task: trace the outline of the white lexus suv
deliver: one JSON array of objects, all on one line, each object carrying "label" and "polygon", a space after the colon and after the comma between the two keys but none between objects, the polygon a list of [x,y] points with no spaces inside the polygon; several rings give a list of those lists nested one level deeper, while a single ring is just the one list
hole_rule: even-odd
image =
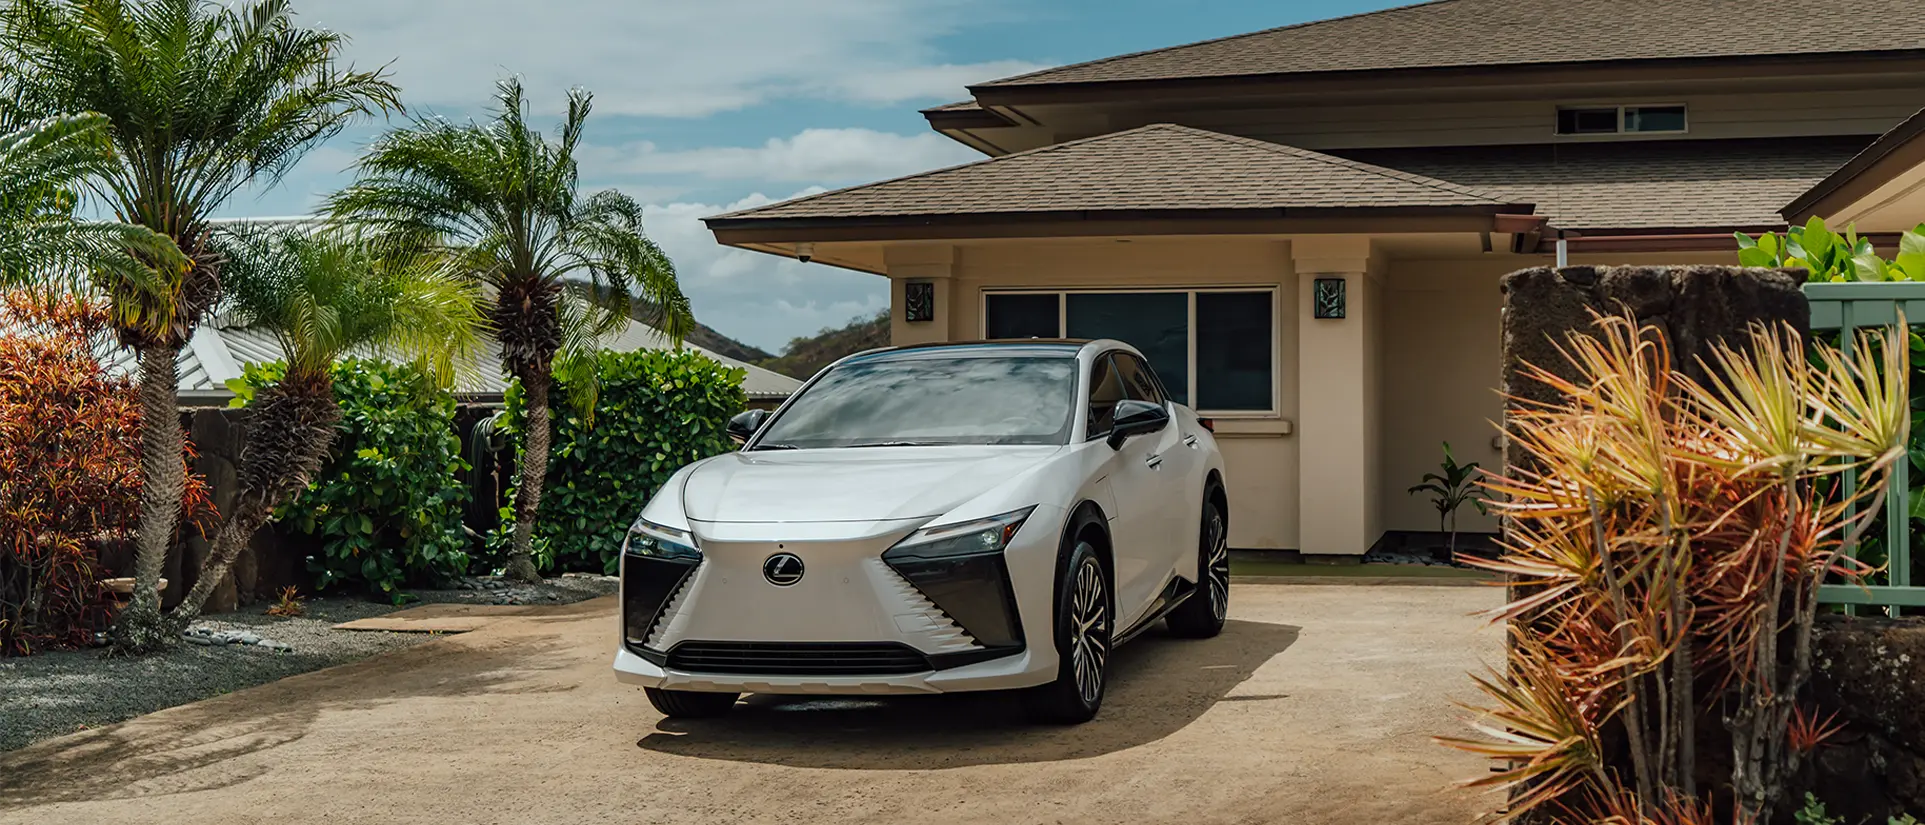
[{"label": "white lexus suv", "polygon": [[1221,457],[1207,423],[1169,397],[1141,354],[1124,343],[1104,342],[1021,341],[894,348],[850,356],[822,371],[774,414],[750,410],[729,425],[743,449],[692,464],[668,479],[630,528],[622,560],[622,641],[613,665],[621,681],[642,685],[656,708],[670,717],[715,716],[730,710],[741,694],[891,694],[1020,689],[1034,718],[1070,724],[1091,719],[1102,705],[1111,649],[1163,619],[1177,636],[1212,637],[1222,629],[1228,602],[1227,507]]}]

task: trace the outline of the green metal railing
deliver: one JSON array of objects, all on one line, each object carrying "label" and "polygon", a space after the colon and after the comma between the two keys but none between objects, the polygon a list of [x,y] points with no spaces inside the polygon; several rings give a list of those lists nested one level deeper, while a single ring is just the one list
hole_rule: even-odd
[{"label": "green metal railing", "polygon": [[[1812,331],[1854,331],[1859,329],[1897,326],[1901,309],[1906,319],[1925,319],[1925,282],[1849,282],[1807,284],[1803,290],[1809,302]],[[1910,459],[1897,461],[1885,504],[1885,546],[1888,557],[1888,583],[1879,585],[1827,585],[1820,588],[1821,601],[1832,604],[1925,608],[1925,587],[1911,586],[1911,520],[1909,512]],[[1843,351],[1849,358],[1857,344],[1854,334],[1839,335]],[[1856,490],[1856,472],[1850,472],[1844,479],[1846,495]],[[1856,554],[1856,548],[1847,548],[1848,553]]]}]

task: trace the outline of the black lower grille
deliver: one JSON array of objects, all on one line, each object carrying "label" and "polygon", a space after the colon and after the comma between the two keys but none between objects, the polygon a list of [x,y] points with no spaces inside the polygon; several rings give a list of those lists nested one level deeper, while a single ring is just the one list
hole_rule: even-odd
[{"label": "black lower grille", "polygon": [[931,664],[923,654],[898,643],[756,643],[691,641],[678,644],[667,656],[667,668],[687,672],[744,675],[766,675],[847,676],[906,674],[932,670]]}]

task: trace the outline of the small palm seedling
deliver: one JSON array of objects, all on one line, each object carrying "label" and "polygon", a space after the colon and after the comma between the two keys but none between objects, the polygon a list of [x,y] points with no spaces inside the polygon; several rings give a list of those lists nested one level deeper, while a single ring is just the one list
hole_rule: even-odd
[{"label": "small palm seedling", "polygon": [[1447,545],[1450,556],[1454,560],[1457,535],[1457,511],[1467,503],[1474,505],[1480,513],[1487,514],[1488,510],[1475,480],[1482,470],[1477,462],[1459,465],[1455,460],[1449,442],[1443,444],[1444,459],[1440,465],[1441,473],[1428,473],[1423,476],[1423,483],[1409,488],[1407,492],[1412,495],[1422,492],[1431,493],[1433,506],[1439,511],[1440,531],[1447,534]]}]

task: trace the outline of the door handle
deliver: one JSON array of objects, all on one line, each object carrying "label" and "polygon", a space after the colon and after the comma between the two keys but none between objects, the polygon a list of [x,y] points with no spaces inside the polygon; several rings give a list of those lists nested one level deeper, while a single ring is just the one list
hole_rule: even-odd
[{"label": "door handle", "polygon": [[1153,469],[1160,468],[1163,460],[1161,454],[1147,456],[1145,461],[1146,465]]},{"label": "door handle", "polygon": [[1193,435],[1186,435],[1184,439],[1184,443],[1193,449],[1198,448],[1199,440],[1197,436]]}]

